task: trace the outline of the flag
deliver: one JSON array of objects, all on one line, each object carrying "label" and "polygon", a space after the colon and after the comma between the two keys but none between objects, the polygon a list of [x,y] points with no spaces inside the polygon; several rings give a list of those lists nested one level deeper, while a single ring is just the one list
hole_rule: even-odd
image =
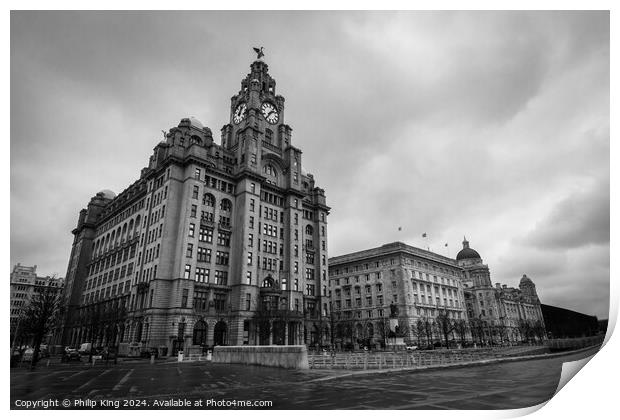
[{"label": "flag", "polygon": [[427,236],[427,233],[423,233],[422,236],[424,238],[428,237]]}]

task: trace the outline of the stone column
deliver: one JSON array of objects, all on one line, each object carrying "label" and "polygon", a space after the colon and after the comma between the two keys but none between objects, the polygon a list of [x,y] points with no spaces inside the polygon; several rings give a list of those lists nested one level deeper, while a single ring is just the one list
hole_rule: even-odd
[{"label": "stone column", "polygon": [[289,329],[289,322],[285,322],[284,324],[285,330],[284,345],[288,345]]},{"label": "stone column", "polygon": [[270,320],[269,323],[269,345],[273,345],[273,321]]}]

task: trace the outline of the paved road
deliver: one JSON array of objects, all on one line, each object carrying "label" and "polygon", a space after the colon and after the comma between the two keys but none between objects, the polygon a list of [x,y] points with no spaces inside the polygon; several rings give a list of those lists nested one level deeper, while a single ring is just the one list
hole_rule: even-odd
[{"label": "paved road", "polygon": [[325,372],[309,371],[304,372],[262,367],[231,365],[220,365],[202,362],[178,364],[174,362],[153,365],[143,362],[125,363],[109,367],[103,366],[87,367],[80,364],[66,364],[39,368],[33,372],[22,369],[11,369],[11,406],[16,408],[16,400],[26,401],[57,399],[69,399],[73,407],[75,400],[115,401],[125,404],[123,400],[132,399],[153,409],[154,400],[165,401],[181,399],[210,401],[255,400],[272,401],[271,409],[497,409],[520,408],[538,404],[549,399],[557,387],[563,362],[583,358],[595,353],[591,351],[573,355],[546,359],[427,371],[388,373],[338,378],[325,381],[315,381],[325,376]]}]

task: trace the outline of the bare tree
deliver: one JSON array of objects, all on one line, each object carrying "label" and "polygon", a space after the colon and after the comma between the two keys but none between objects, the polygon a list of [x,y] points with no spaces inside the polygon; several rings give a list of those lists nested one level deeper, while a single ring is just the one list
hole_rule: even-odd
[{"label": "bare tree", "polygon": [[461,345],[465,345],[466,336],[467,332],[467,323],[466,321],[462,319],[458,319],[453,322],[453,327],[456,334],[458,335]]},{"label": "bare tree", "polygon": [[454,325],[451,319],[447,310],[442,310],[440,309],[435,321],[440,333],[442,334],[446,347],[449,347],[449,341],[448,337],[450,333],[454,330]]},{"label": "bare tree", "polygon": [[42,286],[37,289],[23,313],[23,323],[24,333],[32,337],[34,351],[32,356],[31,367],[34,368],[38,362],[40,351],[40,347],[44,339],[56,326],[60,320],[60,297],[56,288]]}]

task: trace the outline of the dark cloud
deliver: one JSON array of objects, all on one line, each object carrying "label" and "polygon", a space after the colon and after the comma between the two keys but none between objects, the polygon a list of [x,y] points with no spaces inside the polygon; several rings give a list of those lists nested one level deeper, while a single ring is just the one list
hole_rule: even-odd
[{"label": "dark cloud", "polygon": [[[40,272],[65,272],[77,213],[98,190],[108,188],[118,192],[137,179],[163,129],[176,125],[181,118],[195,115],[216,134],[228,118],[230,99],[249,70],[252,46],[262,45],[279,93],[286,97],[285,121],[293,127],[293,143],[303,150],[303,164],[325,190],[330,207],[330,256],[400,240],[454,256],[466,234],[501,282],[515,283],[523,272],[540,281],[539,291],[555,301],[578,299],[580,280],[567,266],[573,251],[587,250],[581,263],[598,267],[588,279],[597,295],[579,303],[584,310],[598,311],[608,299],[608,274],[596,253],[608,254],[609,195],[603,193],[609,185],[609,12],[42,12],[11,12],[11,263],[38,264]],[[429,244],[421,241],[421,232],[429,232]]]},{"label": "dark cloud", "polygon": [[596,186],[593,190],[579,192],[559,202],[546,217],[537,224],[532,232],[526,237],[525,242],[541,249],[551,249],[555,248],[566,249],[577,248],[592,244],[609,244],[610,234],[610,208],[609,183],[604,183]]}]

